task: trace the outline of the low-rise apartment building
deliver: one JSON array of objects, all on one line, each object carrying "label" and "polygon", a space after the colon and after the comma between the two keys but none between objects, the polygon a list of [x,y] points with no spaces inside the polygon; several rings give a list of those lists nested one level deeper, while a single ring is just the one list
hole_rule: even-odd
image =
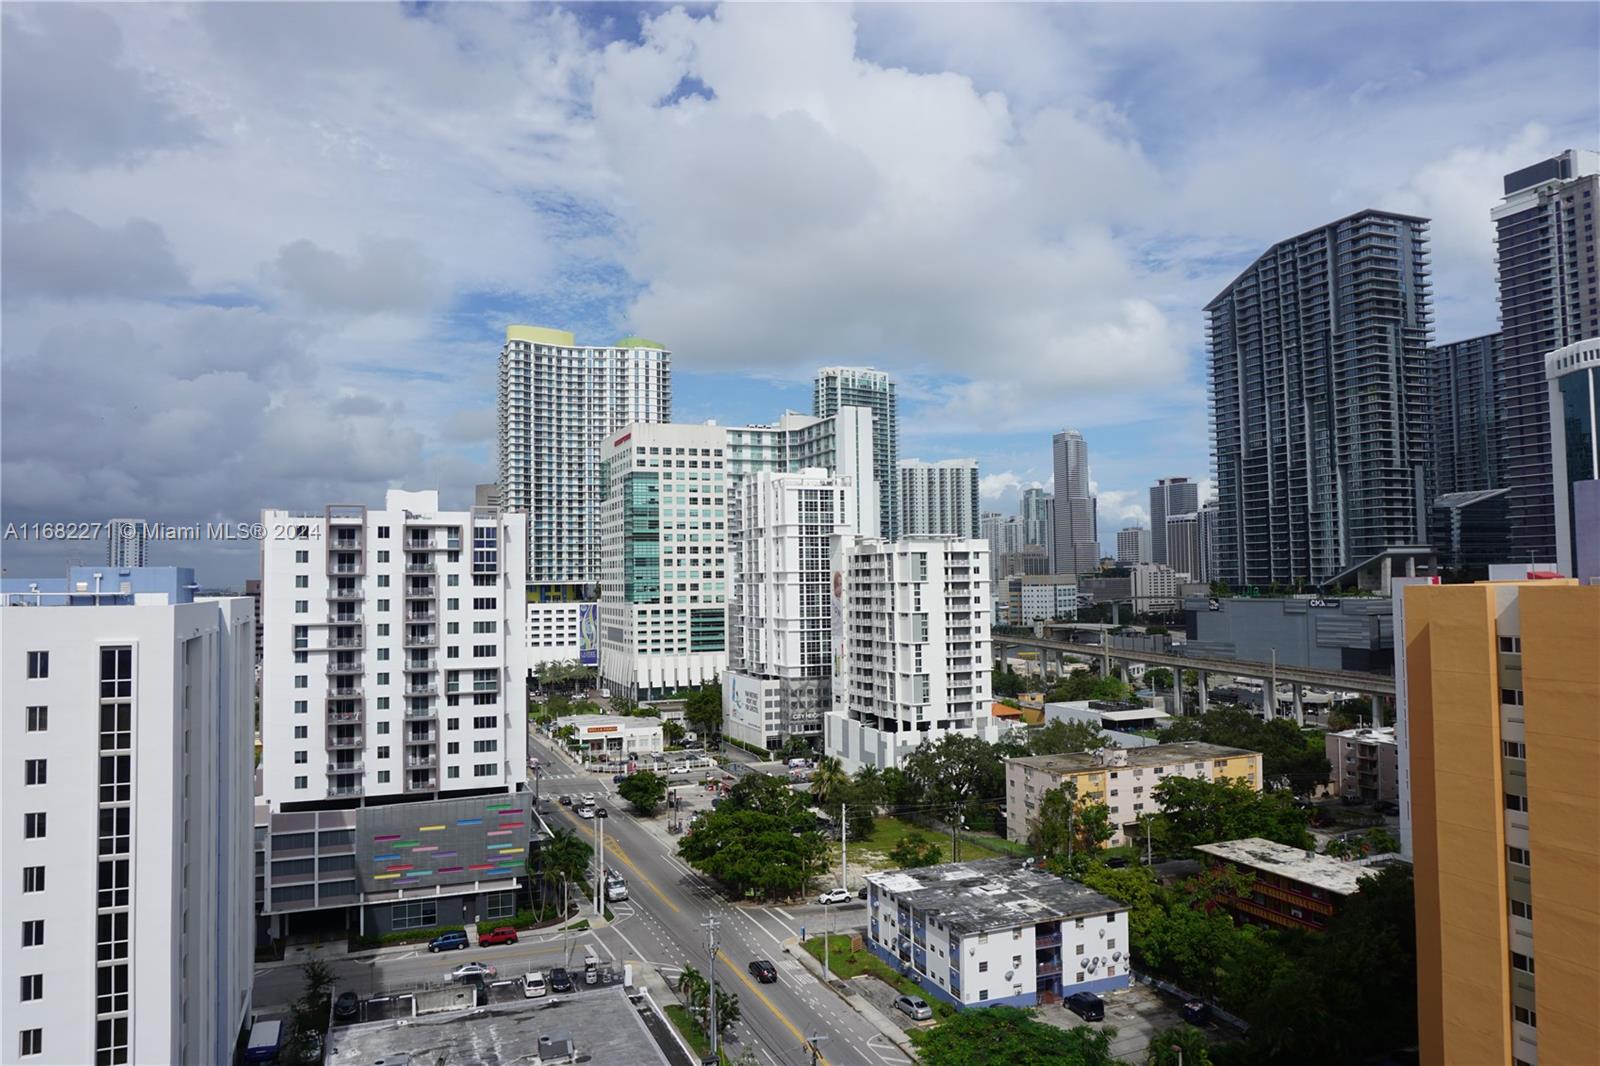
[{"label": "low-rise apartment building", "polygon": [[1259,792],[1262,786],[1262,756],[1258,752],[1194,741],[1135,748],[1104,748],[1094,751],[1006,759],[1006,813],[1008,838],[1019,842],[1027,840],[1031,824],[1046,792],[1073,783],[1080,801],[1103,803],[1109,807],[1113,836],[1107,841],[1108,847],[1129,843],[1128,834],[1141,815],[1158,813],[1161,809],[1154,790],[1169,776],[1185,776],[1211,781],[1229,779],[1246,781]]},{"label": "low-rise apartment building", "polygon": [[1325,746],[1331,769],[1330,792],[1342,797],[1356,797],[1366,802],[1382,801],[1398,803],[1399,799],[1399,760],[1395,729],[1391,727],[1352,729],[1326,734]]},{"label": "low-rise apartment building", "polygon": [[1056,1002],[1078,992],[1105,992],[1129,987],[1131,974],[1126,906],[1075,881],[1063,878],[1018,859],[1003,858],[868,875],[868,947],[877,957],[917,980],[929,995],[959,1007],[1006,1005],[1024,1007]]},{"label": "low-rise apartment building", "polygon": [[1196,850],[1211,856],[1216,866],[1229,866],[1242,873],[1254,874],[1255,885],[1248,897],[1228,896],[1223,902],[1237,922],[1274,928],[1323,931],[1346,898],[1359,891],[1363,880],[1374,877],[1382,864],[1404,861],[1393,855],[1377,856],[1368,860],[1343,860],[1259,838],[1247,838],[1198,846]]}]

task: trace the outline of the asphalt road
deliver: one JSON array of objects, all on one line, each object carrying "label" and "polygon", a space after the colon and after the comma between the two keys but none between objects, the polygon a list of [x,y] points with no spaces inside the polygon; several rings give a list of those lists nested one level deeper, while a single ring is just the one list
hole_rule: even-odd
[{"label": "asphalt road", "polygon": [[[670,984],[687,964],[705,973],[708,968],[707,919],[714,915],[719,921],[717,983],[738,992],[743,1019],[728,1050],[733,1056],[752,1046],[763,1066],[809,1066],[813,1041],[822,1062],[845,1066],[893,1066],[909,1062],[900,1050],[782,951],[781,940],[799,935],[803,926],[812,934],[827,927],[831,908],[839,932],[864,922],[865,906],[777,908],[732,905],[674,855],[668,841],[643,827],[617,802],[607,802],[605,863],[621,872],[630,885],[630,901],[611,905],[616,920],[608,928],[587,934],[608,949],[601,956],[642,961],[662,972]],[[571,767],[536,739],[529,746],[545,768],[542,792],[547,795],[569,791],[612,792],[610,777],[553,777],[572,773]],[[597,826],[552,802],[547,819],[573,828],[593,842]],[[775,984],[758,984],[746,967],[756,958],[772,960],[780,977]]]}]

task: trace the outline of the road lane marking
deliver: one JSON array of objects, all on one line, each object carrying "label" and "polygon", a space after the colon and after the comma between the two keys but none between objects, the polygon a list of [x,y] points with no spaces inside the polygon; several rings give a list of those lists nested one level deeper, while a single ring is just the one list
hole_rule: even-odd
[{"label": "road lane marking", "polygon": [[[803,1046],[809,1046],[808,1039],[741,969],[735,966],[727,954],[719,949],[717,955],[741,981],[791,1033]],[[828,1066],[828,1059],[816,1051],[815,1062],[822,1066]]]},{"label": "road lane marking", "polygon": [[[607,840],[607,846],[609,851],[617,856],[624,864],[668,906],[676,913],[681,913],[680,908],[649,878],[642,871],[614,840]],[[587,826],[580,824],[576,827],[586,832],[592,842],[596,837],[595,831]]]}]

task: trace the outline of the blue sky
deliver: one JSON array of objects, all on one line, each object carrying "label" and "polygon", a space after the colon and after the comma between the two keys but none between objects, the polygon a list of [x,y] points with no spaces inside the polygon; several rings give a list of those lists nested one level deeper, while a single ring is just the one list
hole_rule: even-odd
[{"label": "blue sky", "polygon": [[[557,325],[595,343],[638,332],[673,348],[678,419],[757,422],[809,407],[811,373],[822,364],[878,365],[902,382],[902,456],[978,458],[989,508],[1012,510],[1019,487],[1048,481],[1050,432],[1071,425],[1088,438],[1105,540],[1142,516],[1147,485],[1160,476],[1208,477],[1202,306],[1270,243],[1370,205],[1431,217],[1438,340],[1496,328],[1491,211],[1502,174],[1566,148],[1600,145],[1600,8],[1580,4],[784,5],[267,5],[7,5],[4,14],[4,412],[0,510],[8,523],[143,514],[169,522],[247,518],[262,508],[377,499],[387,485],[437,486],[457,504],[493,472],[495,362],[507,321]],[[252,551],[206,545],[195,560],[205,580],[235,584],[258,565]],[[11,545],[5,567],[52,568],[88,549]]]}]

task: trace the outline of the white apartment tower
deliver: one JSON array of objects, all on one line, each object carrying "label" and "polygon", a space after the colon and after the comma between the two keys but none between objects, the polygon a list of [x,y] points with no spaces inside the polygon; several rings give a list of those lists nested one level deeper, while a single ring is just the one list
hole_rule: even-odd
[{"label": "white apartment tower", "polygon": [[1139,612],[1175,610],[1178,604],[1178,584],[1185,577],[1167,566],[1159,564],[1139,564],[1130,568],[1130,584],[1133,609]]},{"label": "white apartment tower", "polygon": [[898,456],[898,401],[895,383],[887,373],[870,368],[850,367],[826,367],[819,370],[814,381],[813,414],[825,418],[848,406],[867,407],[873,413],[873,476],[880,495],[878,527],[882,535],[891,540],[900,535],[896,525],[899,519],[897,470]]},{"label": "white apartment tower", "polygon": [[602,443],[627,424],[671,421],[670,351],[655,342],[629,337],[612,346],[579,346],[570,332],[533,326],[508,325],[499,371],[499,502],[502,509],[527,515],[527,579],[536,584],[593,584],[599,577],[597,519],[601,485],[599,466]]},{"label": "white apartment tower", "polygon": [[1116,558],[1119,563],[1133,565],[1151,562],[1151,531],[1140,526],[1119,530],[1116,535]]},{"label": "white apartment tower", "polygon": [[123,569],[144,567],[148,565],[148,548],[146,528],[143,520],[132,518],[112,518],[107,523],[108,537],[107,562],[110,567]]},{"label": "white apartment tower", "polygon": [[193,600],[191,569],[75,567],[66,580],[6,581],[0,624],[4,715],[0,715],[0,787],[5,814],[0,835],[0,910],[4,923],[0,967],[5,975],[0,1060],[24,1063],[228,1063],[252,1009],[251,839],[254,612],[249,597]]},{"label": "white apartment tower", "polygon": [[1199,511],[1185,514],[1169,514],[1166,519],[1166,535],[1167,565],[1184,580],[1195,581],[1209,581],[1209,572],[1206,568],[1200,516]]},{"label": "white apartment tower", "polygon": [[[789,736],[822,737],[822,717],[831,707],[831,615],[829,594],[832,537],[857,533],[858,496],[848,477],[833,477],[821,468],[791,473],[759,473],[742,478],[733,489],[739,521],[730,541],[733,580],[729,614],[729,668],[723,679],[724,732],[734,740],[775,751]],[[877,500],[867,501],[875,514]]]},{"label": "white apartment tower", "polygon": [[848,773],[868,764],[879,768],[899,766],[918,745],[953,732],[994,740],[998,734],[990,706],[990,595],[988,546],[983,540],[940,536],[888,540],[836,537],[832,555],[833,708],[825,718],[825,751],[840,759]]},{"label": "white apartment tower", "polygon": [[292,809],[324,801],[425,800],[520,789],[526,782],[526,730],[523,692],[527,669],[524,586],[525,522],[494,508],[441,511],[437,491],[389,491],[381,511],[358,505],[331,505],[321,512],[264,511],[263,526],[285,534],[262,541],[264,650],[261,701],[263,799],[275,807]]},{"label": "white apartment tower", "polygon": [[602,572],[600,609],[601,677],[612,692],[647,700],[716,680],[727,667],[728,530],[728,430],[714,425],[642,424],[628,427],[607,441],[602,460],[604,482],[600,516]]},{"label": "white apartment tower", "polygon": [[976,459],[952,459],[931,463],[909,458],[898,463],[900,517],[898,528],[901,536],[949,535],[977,538],[981,533],[978,465]]}]

